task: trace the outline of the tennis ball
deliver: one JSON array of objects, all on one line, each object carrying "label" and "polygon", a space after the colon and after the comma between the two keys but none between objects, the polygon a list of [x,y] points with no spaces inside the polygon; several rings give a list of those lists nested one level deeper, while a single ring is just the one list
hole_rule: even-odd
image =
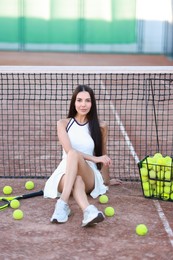
[{"label": "tennis ball", "polygon": [[171,190],[171,187],[169,186],[164,186],[164,193],[169,194],[170,194]]},{"label": "tennis ball", "polygon": [[160,170],[162,171],[157,172],[157,177],[159,180],[163,180],[164,178],[164,171]]},{"label": "tennis ball", "polygon": [[147,182],[148,180],[148,176],[141,176],[142,183],[143,182]]},{"label": "tennis ball", "polygon": [[165,180],[164,185],[170,187],[171,190],[171,185],[172,185],[170,181],[166,181]]},{"label": "tennis ball", "polygon": [[141,176],[146,176],[144,177],[148,176],[148,172],[147,168],[141,168],[140,170]]},{"label": "tennis ball", "polygon": [[173,193],[170,194],[170,199],[173,200]]},{"label": "tennis ball", "polygon": [[22,210],[18,209],[14,210],[13,214],[13,218],[17,220],[18,220],[22,219],[24,215]]},{"label": "tennis ball", "polygon": [[34,187],[35,186],[33,181],[27,181],[25,184],[25,188],[28,190],[32,190]]},{"label": "tennis ball", "polygon": [[164,192],[164,190],[163,186],[157,185],[156,189],[157,195],[159,195]]},{"label": "tennis ball", "polygon": [[165,156],[165,157],[166,162],[170,163],[169,162],[171,163],[172,162],[172,158],[169,156]]},{"label": "tennis ball", "polygon": [[149,180],[149,183],[152,185],[156,184],[156,180]]},{"label": "tennis ball", "polygon": [[6,195],[10,195],[11,194],[13,190],[11,186],[4,186],[3,191],[4,194]]},{"label": "tennis ball", "polygon": [[17,199],[13,199],[15,200],[12,200],[10,204],[11,208],[15,209],[19,208],[20,204],[20,203]]},{"label": "tennis ball", "polygon": [[160,153],[155,153],[153,157],[155,160],[160,159],[158,158],[163,158],[162,154]]},{"label": "tennis ball", "polygon": [[107,195],[101,195],[99,198],[99,202],[102,204],[104,204],[108,202],[108,200],[109,200]]},{"label": "tennis ball", "polygon": [[147,168],[147,163],[145,159],[142,163],[142,168]]},{"label": "tennis ball", "polygon": [[106,207],[104,211],[105,215],[109,217],[110,217],[114,216],[115,212],[114,208],[109,206],[110,207]]},{"label": "tennis ball", "polygon": [[152,195],[152,190],[144,190],[144,193],[145,197],[151,197]]},{"label": "tennis ball", "polygon": [[157,182],[156,180],[156,185],[160,187],[163,187],[164,185],[164,181],[162,181],[158,180]]},{"label": "tennis ball", "polygon": [[150,170],[149,174],[150,178],[155,179],[156,177],[156,172],[154,170]]},{"label": "tennis ball", "polygon": [[159,172],[161,168],[160,165],[157,164],[153,164],[153,170]]},{"label": "tennis ball", "polygon": [[165,193],[164,192],[161,196],[162,199],[164,200],[168,200],[170,198],[169,194]]},{"label": "tennis ball", "polygon": [[168,167],[167,162],[164,157],[163,159],[159,159],[158,162],[159,165],[161,165],[161,170],[162,168],[163,172],[167,170],[167,165]]},{"label": "tennis ball", "polygon": [[155,162],[154,158],[150,157],[147,158],[147,164],[149,170],[150,168],[150,171],[153,167],[153,165]]},{"label": "tennis ball", "polygon": [[148,229],[147,226],[143,224],[140,224],[136,226],[136,234],[140,236],[143,236],[147,234],[148,233]]},{"label": "tennis ball", "polygon": [[165,174],[165,178],[166,180],[170,180],[171,178],[171,172],[170,171],[166,171]]},{"label": "tennis ball", "polygon": [[150,188],[149,182],[144,182],[143,185],[143,190],[149,190]]}]

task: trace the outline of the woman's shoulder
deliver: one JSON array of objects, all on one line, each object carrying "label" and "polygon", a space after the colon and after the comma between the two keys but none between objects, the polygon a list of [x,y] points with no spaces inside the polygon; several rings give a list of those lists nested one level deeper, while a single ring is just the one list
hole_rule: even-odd
[{"label": "woman's shoulder", "polygon": [[68,124],[71,119],[72,118],[63,118],[65,119],[61,119],[57,121],[57,127],[65,127],[66,128]]},{"label": "woman's shoulder", "polygon": [[100,121],[100,128],[103,129],[107,129],[107,122],[105,121]]},{"label": "woman's shoulder", "polygon": [[107,123],[105,121],[101,121],[100,123],[100,127],[102,134],[106,135],[108,130]]}]

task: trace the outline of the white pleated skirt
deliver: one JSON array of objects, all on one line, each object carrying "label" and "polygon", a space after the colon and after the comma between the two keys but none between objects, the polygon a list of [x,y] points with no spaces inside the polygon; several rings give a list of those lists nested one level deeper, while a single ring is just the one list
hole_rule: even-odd
[{"label": "white pleated skirt", "polygon": [[[60,181],[62,177],[65,173],[66,169],[66,158],[62,160],[56,169],[46,182],[44,189],[44,197],[47,198],[56,198],[60,197],[61,193],[58,192],[57,188]],[[108,189],[108,187],[104,185],[103,179],[101,174],[99,170],[97,168],[95,163],[88,161],[87,162],[92,169],[94,173],[95,179],[95,186],[91,193],[90,192],[91,197],[96,198],[100,195],[105,194]]]}]

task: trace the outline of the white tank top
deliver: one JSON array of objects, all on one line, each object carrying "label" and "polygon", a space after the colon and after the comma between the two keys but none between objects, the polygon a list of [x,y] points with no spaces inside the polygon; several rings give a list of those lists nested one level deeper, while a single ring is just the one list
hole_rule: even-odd
[{"label": "white tank top", "polygon": [[[94,153],[94,142],[90,134],[89,129],[89,124],[87,123],[83,124],[79,124],[73,117],[69,122],[66,128],[71,144],[73,149],[89,155],[93,155]],[[66,153],[63,149],[63,160],[66,156]]]}]

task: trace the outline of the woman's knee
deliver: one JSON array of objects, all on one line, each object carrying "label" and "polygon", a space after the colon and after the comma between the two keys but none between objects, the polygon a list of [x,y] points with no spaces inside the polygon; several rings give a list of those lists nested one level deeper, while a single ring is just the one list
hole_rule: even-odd
[{"label": "woman's knee", "polygon": [[69,150],[69,151],[67,155],[68,159],[77,160],[79,160],[81,157],[80,153],[77,151],[73,149]]}]

